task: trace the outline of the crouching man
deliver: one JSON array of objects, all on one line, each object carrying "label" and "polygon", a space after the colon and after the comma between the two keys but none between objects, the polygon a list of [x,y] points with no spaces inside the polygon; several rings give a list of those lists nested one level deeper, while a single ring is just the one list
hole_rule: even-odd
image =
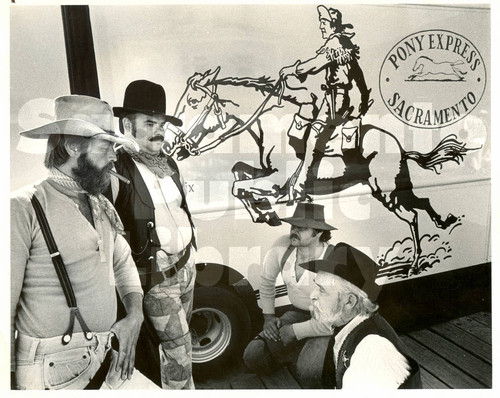
[{"label": "crouching man", "polygon": [[339,243],[328,258],[300,264],[304,268],[317,274],[315,280],[316,287],[311,296],[312,301],[311,308],[312,316],[320,322],[329,324],[333,330],[326,352],[321,380],[323,388],[361,388],[365,389],[376,388],[422,388],[419,367],[409,354],[408,350],[392,328],[377,312],[378,306],[375,302],[381,287],[376,284],[377,266],[367,255],[344,243]]},{"label": "crouching man", "polygon": [[[134,146],[135,142],[113,134],[113,114],[110,106],[103,101],[91,97],[72,95],[55,99],[55,121],[22,133],[26,138],[48,138],[45,166],[49,169],[48,178],[11,195],[11,370],[13,389],[79,389],[158,388],[134,368],[135,349],[140,328],[143,321],[142,304],[143,295],[136,267],[132,259],[130,249],[123,236],[123,226],[111,203],[102,195],[110,180],[109,173],[116,158],[114,144]],[[127,311],[126,317],[116,323],[117,303],[115,287]],[[120,344],[117,352],[111,346],[115,340]]]}]

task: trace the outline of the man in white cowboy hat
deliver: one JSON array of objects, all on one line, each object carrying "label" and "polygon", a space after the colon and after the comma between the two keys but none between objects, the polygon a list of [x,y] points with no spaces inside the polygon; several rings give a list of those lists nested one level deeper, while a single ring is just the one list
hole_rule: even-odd
[{"label": "man in white cowboy hat", "polygon": [[[301,268],[299,264],[316,259],[322,259],[335,247],[327,242],[331,239],[331,231],[337,229],[325,222],[323,206],[310,203],[298,203],[292,217],[280,219],[291,224],[290,233],[278,239],[264,258],[259,290],[264,320],[263,331],[249,343],[244,353],[244,360],[248,368],[255,373],[266,374],[288,364],[307,370],[309,364],[300,365],[303,360],[310,358],[304,355],[310,350],[312,342],[320,336],[330,336],[332,332],[329,326],[311,317],[309,312],[310,296],[314,288],[313,278],[314,274]],[[280,317],[275,315],[275,283],[280,272],[287,289],[288,296],[291,302],[291,308]],[[302,374],[301,379],[307,379],[310,375]]]},{"label": "man in white cowboy hat", "polygon": [[[338,10],[320,5],[317,9],[320,23],[319,27],[325,43],[322,47],[318,49],[313,57],[305,61],[296,61],[293,65],[282,68],[279,75],[285,79],[289,76],[294,76],[302,82],[310,75],[325,71],[325,84],[320,87],[325,91],[322,102],[318,109],[315,95],[311,93],[311,101],[304,102],[300,107],[287,133],[289,140],[289,144],[293,147],[300,162],[296,170],[286,183],[287,192],[285,195],[290,201],[305,196],[306,179],[313,180],[317,177],[319,164],[323,156],[342,156],[343,143],[342,138],[342,132],[335,131],[335,127],[349,120],[363,116],[367,111],[370,105],[369,95],[371,90],[367,88],[363,73],[358,63],[359,55],[359,47],[351,42],[354,33],[348,33],[345,29],[353,29],[352,24],[342,24],[342,13]],[[350,92],[354,82],[360,94],[359,114],[353,115],[354,108],[351,104]],[[356,124],[350,123],[346,130],[349,148],[359,140],[359,134],[356,130]],[[335,143],[328,142],[333,138]]]},{"label": "man in white cowboy hat", "polygon": [[314,279],[316,287],[311,295],[311,310],[313,318],[331,328],[333,334],[325,351],[319,346],[309,352],[310,360],[304,362],[324,365],[322,369],[317,367],[317,382],[321,380],[321,387],[339,389],[422,388],[419,367],[404,344],[393,329],[378,312],[377,298],[381,288],[376,282],[378,268],[376,263],[365,254],[349,245],[339,242],[328,256],[321,260],[317,260],[301,264],[304,269],[317,274]]},{"label": "man in white cowboy hat", "polygon": [[[142,306],[143,293],[129,247],[123,236],[123,226],[112,205],[102,194],[109,183],[112,164],[115,159],[114,144],[135,148],[135,142],[113,133],[113,115],[110,105],[96,98],[76,95],[55,98],[55,121],[21,133],[24,137],[48,139],[45,164],[49,172],[47,179],[13,193],[11,197],[11,367],[14,389],[86,389],[157,388],[153,383],[134,369],[135,346],[143,319]],[[127,312],[122,320],[116,321],[117,302],[116,289]],[[120,348],[116,352],[110,345],[117,341]]]},{"label": "man in white cowboy hat", "polygon": [[[137,367],[165,389],[194,389],[192,374],[192,351],[189,321],[191,316],[196,272],[194,257],[196,246],[194,225],[187,203],[182,179],[175,161],[163,152],[166,122],[181,127],[182,121],[166,114],[166,94],[161,85],[145,80],[130,82],[125,91],[123,107],[113,107],[115,116],[119,117],[120,130],[128,137],[138,142],[141,153],[125,150],[119,153],[116,168],[118,173],[131,180],[129,184],[112,180],[112,197],[118,212],[122,218],[145,294],[144,302],[145,324],[155,347],[155,353],[145,349],[152,344],[141,345],[148,335],[143,330],[137,352]],[[158,357],[158,361],[152,360],[150,355]]]}]

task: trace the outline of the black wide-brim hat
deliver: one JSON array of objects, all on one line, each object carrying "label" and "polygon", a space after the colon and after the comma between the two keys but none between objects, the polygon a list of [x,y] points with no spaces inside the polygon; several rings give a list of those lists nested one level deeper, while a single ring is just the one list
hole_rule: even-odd
[{"label": "black wide-brim hat", "polygon": [[321,271],[336,275],[353,284],[366,293],[369,299],[375,303],[382,287],[375,282],[377,277],[378,266],[369,256],[357,249],[343,242],[339,242],[329,254],[326,258],[298,264],[303,268],[312,272],[317,273]]},{"label": "black wide-brim hat", "polygon": [[113,112],[116,117],[125,117],[131,114],[138,113],[148,114],[146,115],[164,117],[165,121],[179,127],[183,124],[181,120],[173,116],[166,114],[166,96],[165,91],[162,86],[146,80],[138,80],[130,83],[126,89],[123,103],[123,107],[113,107]]},{"label": "black wide-brim hat", "polygon": [[296,207],[296,208],[292,217],[280,218],[281,221],[288,223],[295,226],[302,227],[307,227],[320,230],[335,230],[338,229],[326,223],[324,216],[324,206],[316,204],[299,202]]}]

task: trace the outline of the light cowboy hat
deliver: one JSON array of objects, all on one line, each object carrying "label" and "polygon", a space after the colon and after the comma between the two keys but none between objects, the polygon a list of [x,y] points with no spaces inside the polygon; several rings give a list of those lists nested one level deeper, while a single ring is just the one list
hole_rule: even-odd
[{"label": "light cowboy hat", "polygon": [[165,121],[179,127],[183,124],[181,120],[173,116],[166,114],[166,96],[164,88],[160,85],[146,80],[138,80],[130,83],[126,88],[124,96],[123,107],[114,107],[113,110],[116,117],[126,117],[131,114],[138,113],[154,116],[164,117]]},{"label": "light cowboy hat", "polygon": [[101,139],[125,146],[130,149],[137,152],[140,150],[138,144],[133,140],[114,132],[114,122],[112,109],[108,103],[97,98],[81,95],[69,95],[57,97],[54,101],[55,120],[54,121],[32,129],[19,132],[24,137],[39,139],[46,139],[53,135],[70,135]]},{"label": "light cowboy hat", "polygon": [[280,218],[281,221],[288,223],[295,226],[302,227],[307,227],[320,230],[334,230],[338,229],[330,225],[325,222],[324,213],[324,206],[310,203],[299,202],[296,207],[293,216],[285,218]]}]

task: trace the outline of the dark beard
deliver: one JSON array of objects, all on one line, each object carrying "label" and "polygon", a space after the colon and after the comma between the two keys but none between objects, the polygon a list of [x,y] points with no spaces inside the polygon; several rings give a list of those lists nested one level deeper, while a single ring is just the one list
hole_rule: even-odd
[{"label": "dark beard", "polygon": [[112,168],[112,163],[110,163],[102,169],[99,169],[89,161],[87,153],[83,153],[77,160],[77,167],[72,169],[72,171],[74,178],[84,190],[90,194],[95,195],[102,193],[108,188],[110,181],[110,174],[108,173]]}]

